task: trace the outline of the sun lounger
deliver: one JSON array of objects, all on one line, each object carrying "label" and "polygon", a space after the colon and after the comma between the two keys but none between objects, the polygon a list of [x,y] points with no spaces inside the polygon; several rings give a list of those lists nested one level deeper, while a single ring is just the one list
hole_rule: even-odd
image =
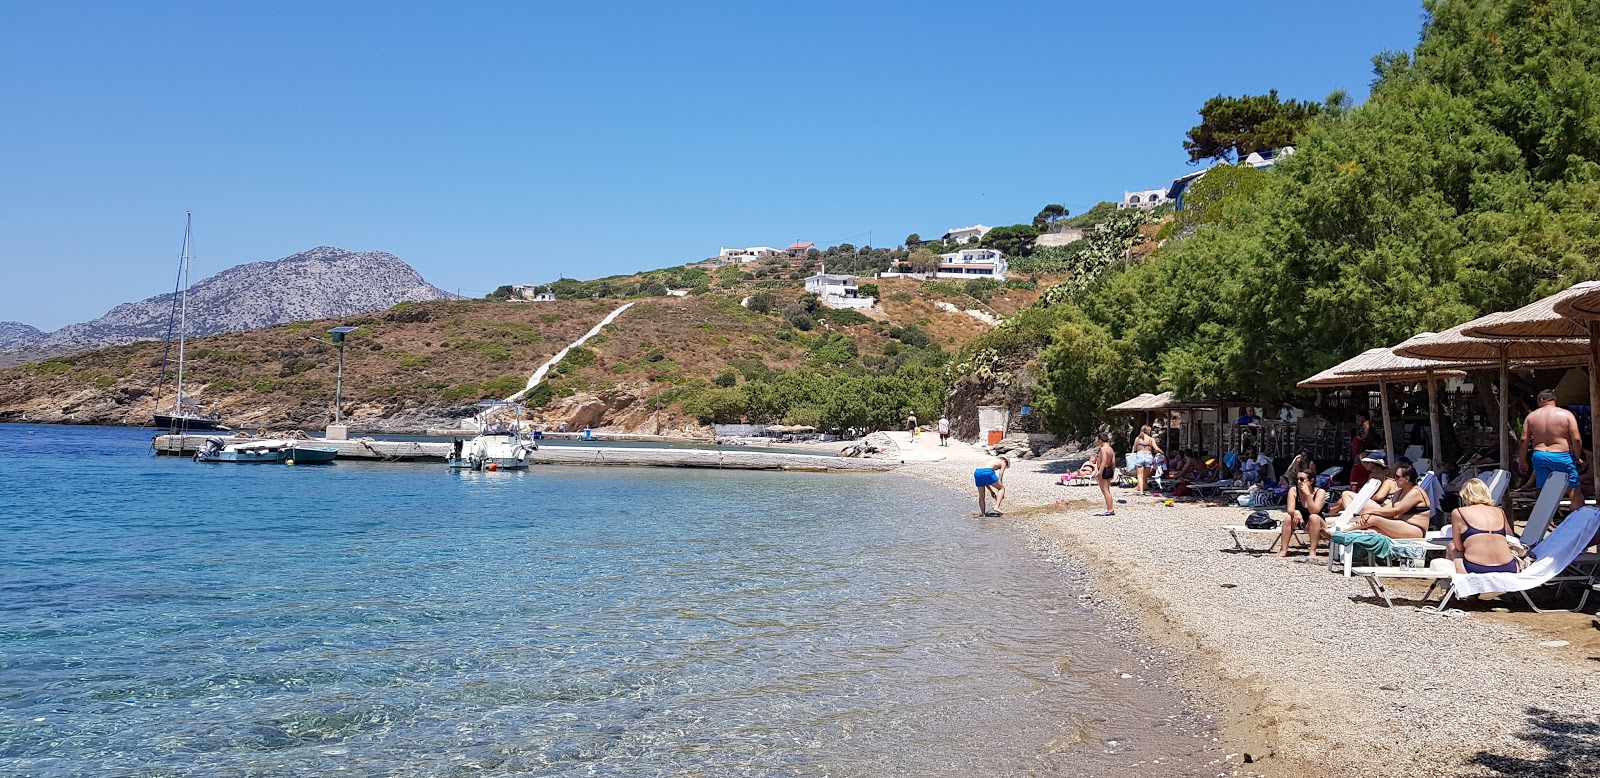
[{"label": "sun lounger", "polygon": [[1485,473],[1481,473],[1477,477],[1485,482],[1496,505],[1502,507],[1506,507],[1504,501],[1511,482],[1511,477],[1508,471],[1501,469],[1497,469]]},{"label": "sun lounger", "polygon": [[1585,507],[1568,516],[1566,520],[1532,549],[1533,563],[1518,573],[1460,573],[1410,568],[1387,569],[1379,567],[1358,569],[1357,573],[1367,581],[1375,596],[1381,597],[1389,607],[1394,605],[1385,581],[1400,578],[1431,579],[1431,585],[1422,600],[1425,604],[1437,587],[1449,580],[1443,597],[1433,610],[1442,612],[1453,598],[1490,593],[1518,592],[1534,611],[1544,613],[1527,594],[1531,590],[1548,585],[1579,584],[1583,593],[1572,611],[1582,611],[1591,590],[1595,588],[1596,575],[1593,564],[1586,568],[1579,558],[1590,556],[1582,553],[1600,527],[1600,509]]}]

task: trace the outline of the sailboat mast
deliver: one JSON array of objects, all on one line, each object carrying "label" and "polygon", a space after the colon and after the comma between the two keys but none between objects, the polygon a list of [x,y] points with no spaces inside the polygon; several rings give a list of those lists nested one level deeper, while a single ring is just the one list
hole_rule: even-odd
[{"label": "sailboat mast", "polygon": [[186,301],[189,284],[190,245],[191,235],[192,212],[186,212],[186,223],[180,267],[181,286],[179,310],[179,325],[178,366],[176,384],[175,416],[181,417],[183,412],[183,385],[186,327]]}]

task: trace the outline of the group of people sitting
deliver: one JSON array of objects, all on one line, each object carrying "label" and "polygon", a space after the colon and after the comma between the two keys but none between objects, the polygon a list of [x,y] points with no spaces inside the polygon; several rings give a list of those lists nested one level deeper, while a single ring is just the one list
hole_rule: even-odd
[{"label": "group of people sitting", "polygon": [[[1370,530],[1394,539],[1424,539],[1433,514],[1438,508],[1421,484],[1421,476],[1410,461],[1402,459],[1390,469],[1383,451],[1368,452],[1360,462],[1371,478],[1378,480],[1380,485],[1347,526],[1330,527],[1329,520],[1344,513],[1356,497],[1356,490],[1348,490],[1331,502],[1327,488],[1318,484],[1314,467],[1291,467],[1292,483],[1287,496],[1287,518],[1281,525],[1281,557],[1286,557],[1294,531],[1305,529],[1310,547],[1305,562],[1316,563],[1318,546],[1336,530]],[[1507,539],[1511,526],[1484,481],[1472,477],[1459,487],[1459,506],[1450,512],[1449,519],[1454,531],[1445,555],[1455,563],[1458,572],[1516,572],[1519,565]]]}]

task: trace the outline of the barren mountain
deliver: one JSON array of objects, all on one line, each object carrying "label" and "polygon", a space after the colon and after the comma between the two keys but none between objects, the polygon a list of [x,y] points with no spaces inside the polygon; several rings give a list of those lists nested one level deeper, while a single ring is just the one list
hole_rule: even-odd
[{"label": "barren mountain", "polygon": [[[256,329],[294,321],[326,319],[387,309],[399,303],[451,299],[455,297],[427,283],[411,266],[386,252],[353,252],[325,246],[278,260],[249,263],[225,270],[194,284],[187,294],[187,334],[192,337]],[[118,306],[99,318],[45,334],[25,325],[0,324],[0,350],[25,349],[29,356],[38,357],[166,337],[174,296],[169,293]],[[26,341],[27,329],[36,334],[31,343]],[[19,344],[7,345],[15,332]]]},{"label": "barren mountain", "polygon": [[43,332],[34,327],[19,322],[3,321],[0,325],[0,351],[8,351],[26,348],[35,344],[45,336]]}]

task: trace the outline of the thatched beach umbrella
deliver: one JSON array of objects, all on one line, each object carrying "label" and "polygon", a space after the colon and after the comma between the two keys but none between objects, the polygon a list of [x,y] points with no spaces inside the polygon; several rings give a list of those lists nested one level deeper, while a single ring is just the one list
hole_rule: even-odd
[{"label": "thatched beach umbrella", "polygon": [[1554,366],[1580,364],[1589,357],[1588,343],[1571,339],[1489,339],[1467,335],[1466,330],[1488,323],[1485,316],[1456,326],[1435,335],[1415,337],[1393,350],[1400,356],[1458,362],[1493,362],[1499,369],[1499,408],[1498,431],[1502,466],[1510,462],[1509,455],[1516,446],[1510,435],[1509,412],[1509,369],[1512,362],[1534,361]]},{"label": "thatched beach umbrella", "polygon": [[1590,400],[1591,430],[1600,422],[1600,281],[1587,281],[1513,311],[1489,314],[1462,328],[1467,336],[1494,339],[1545,339],[1582,338],[1588,340],[1588,379]]},{"label": "thatched beach umbrella", "polygon": [[1136,397],[1107,408],[1107,412],[1116,413],[1135,413],[1147,410],[1145,402],[1157,395],[1148,392],[1143,393]]},{"label": "thatched beach umbrella", "polygon": [[[1375,383],[1379,386],[1386,455],[1391,464],[1395,459],[1387,384],[1425,382],[1428,388],[1431,433],[1432,457],[1436,464],[1441,457],[1441,438],[1437,406],[1436,383],[1437,379],[1464,376],[1457,363],[1400,356],[1391,349],[1382,347],[1368,350],[1297,384],[1300,388],[1323,388],[1368,385]],[[1434,333],[1425,333],[1412,339],[1430,337]]]}]

